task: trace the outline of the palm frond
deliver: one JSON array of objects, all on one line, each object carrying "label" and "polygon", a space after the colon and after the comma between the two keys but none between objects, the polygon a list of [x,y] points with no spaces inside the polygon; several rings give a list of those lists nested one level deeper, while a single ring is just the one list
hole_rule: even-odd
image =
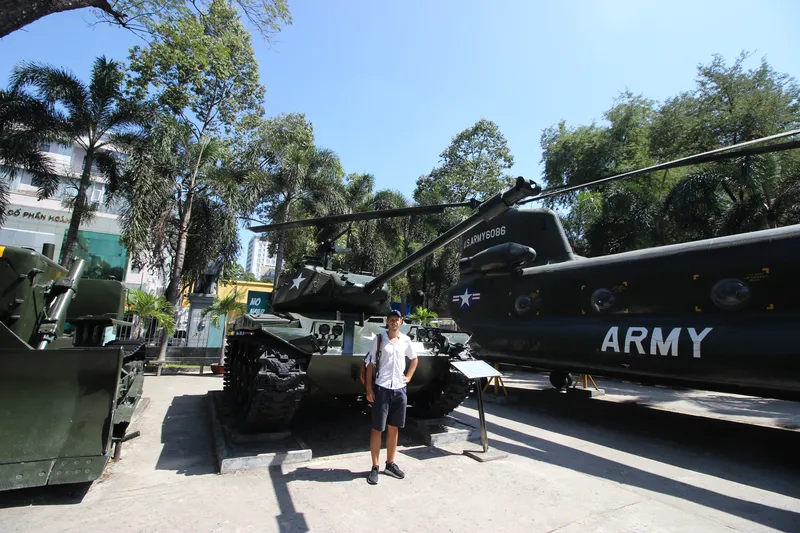
[{"label": "palm frond", "polygon": [[54,106],[58,103],[62,103],[73,118],[79,117],[85,121],[88,117],[90,94],[84,83],[80,80],[69,70],[57,68],[40,63],[32,62],[24,62],[13,69],[10,78],[12,90],[22,89],[28,86],[33,86],[44,101],[50,106]]},{"label": "palm frond", "polygon": [[216,298],[213,304],[205,309],[201,313],[201,319],[210,314],[212,323],[216,328],[220,327],[220,318],[226,316],[228,321],[232,320],[237,316],[243,315],[247,313],[247,306],[245,302],[236,301],[239,296],[238,289],[224,298]]},{"label": "palm frond", "polygon": [[119,62],[107,59],[104,55],[95,59],[92,70],[91,79],[89,86],[89,92],[91,100],[92,114],[95,120],[101,121],[102,117],[106,117],[114,112],[116,106],[115,105],[120,99],[122,95],[121,90],[121,85],[124,80],[124,73]]},{"label": "palm frond", "polygon": [[167,334],[170,336],[175,332],[175,314],[174,310],[164,297],[155,296],[138,289],[133,289],[128,292],[126,308],[128,312],[138,316],[143,319],[150,318],[157,320],[161,327],[165,328]]}]

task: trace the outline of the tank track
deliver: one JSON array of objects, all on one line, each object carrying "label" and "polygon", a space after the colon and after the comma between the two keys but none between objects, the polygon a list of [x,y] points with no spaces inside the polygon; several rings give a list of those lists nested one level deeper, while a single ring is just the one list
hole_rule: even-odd
[{"label": "tank track", "polygon": [[469,396],[473,383],[455,368],[448,366],[448,374],[436,386],[423,393],[421,397],[412,404],[414,416],[421,418],[440,418],[447,415],[458,407]]},{"label": "tank track", "polygon": [[297,361],[282,351],[273,347],[258,346],[247,343],[231,349],[230,343],[226,351],[224,381],[223,389],[230,400],[235,403],[242,417],[242,430],[250,432],[283,430],[290,423],[304,394],[308,389],[306,372],[299,366]]}]

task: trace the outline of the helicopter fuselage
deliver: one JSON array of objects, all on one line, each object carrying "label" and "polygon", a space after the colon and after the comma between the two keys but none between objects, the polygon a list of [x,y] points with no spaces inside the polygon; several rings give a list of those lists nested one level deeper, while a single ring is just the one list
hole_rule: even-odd
[{"label": "helicopter fuselage", "polygon": [[[800,399],[800,349],[796,327],[800,313],[800,225],[591,258],[570,257],[565,250],[569,248],[555,214],[543,225],[549,210],[533,210],[526,223],[526,211],[514,211],[492,222],[491,226],[507,227],[505,234],[536,250],[538,240],[547,242],[552,251],[560,248],[552,243],[562,240],[561,252],[555,260],[538,252],[532,266],[512,271],[466,272],[450,291],[449,311],[461,328],[472,333],[480,356],[488,360],[550,370],[593,374],[667,384],[788,399]],[[465,236],[465,258],[478,252],[482,243],[471,234]],[[488,229],[487,225],[476,228],[475,236]]]}]

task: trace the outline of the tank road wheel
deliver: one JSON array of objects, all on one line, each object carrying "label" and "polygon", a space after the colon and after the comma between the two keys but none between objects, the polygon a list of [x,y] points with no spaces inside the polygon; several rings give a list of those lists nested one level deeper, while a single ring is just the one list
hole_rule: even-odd
[{"label": "tank road wheel", "polygon": [[457,408],[470,394],[472,383],[466,376],[454,368],[448,365],[447,374],[428,388],[422,391],[414,398],[410,400],[411,414],[419,418],[442,418]]},{"label": "tank road wheel", "polygon": [[549,378],[550,382],[553,387],[559,390],[566,388],[572,385],[573,381],[571,374],[567,372],[561,371],[551,371]]}]

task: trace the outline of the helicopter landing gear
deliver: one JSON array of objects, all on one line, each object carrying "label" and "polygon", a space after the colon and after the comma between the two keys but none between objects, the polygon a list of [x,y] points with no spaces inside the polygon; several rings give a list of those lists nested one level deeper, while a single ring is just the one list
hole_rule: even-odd
[{"label": "helicopter landing gear", "polygon": [[559,390],[565,389],[573,384],[573,379],[570,373],[562,371],[551,371],[549,378],[550,382],[553,387]]}]

